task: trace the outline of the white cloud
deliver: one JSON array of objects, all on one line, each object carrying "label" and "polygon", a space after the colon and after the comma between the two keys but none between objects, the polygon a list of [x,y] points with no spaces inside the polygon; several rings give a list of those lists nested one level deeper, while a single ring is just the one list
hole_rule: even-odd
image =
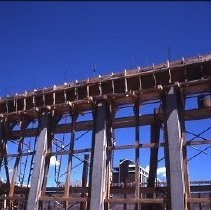
[{"label": "white cloud", "polygon": [[161,167],[157,169],[157,176],[162,177],[166,177],[166,168],[165,167]]},{"label": "white cloud", "polygon": [[53,155],[50,159],[50,166],[56,166],[54,165],[59,166],[60,165],[60,161],[56,160],[56,157],[54,156]]},{"label": "white cloud", "polygon": [[145,169],[145,171],[149,173],[149,165],[147,165]]},{"label": "white cloud", "polygon": [[[166,168],[164,167],[158,167],[157,170],[157,176],[161,178],[166,177]],[[149,174],[149,165],[147,165],[145,169]]]},{"label": "white cloud", "polygon": [[13,169],[11,168],[9,168],[9,173],[13,173]]}]

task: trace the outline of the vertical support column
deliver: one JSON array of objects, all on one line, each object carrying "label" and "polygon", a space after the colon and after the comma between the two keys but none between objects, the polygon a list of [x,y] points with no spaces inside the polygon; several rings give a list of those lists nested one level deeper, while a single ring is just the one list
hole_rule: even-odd
[{"label": "vertical support column", "polygon": [[[90,163],[89,178],[89,188],[91,189],[92,184],[92,180],[93,164],[94,155],[95,139],[95,133],[96,127],[97,126],[93,125],[92,135],[91,148]],[[96,117],[97,109],[95,107],[94,101],[92,104],[92,114],[94,125],[96,122]],[[87,206],[87,210],[91,210],[90,207],[90,201],[88,201],[87,204],[88,204]],[[90,190],[88,197],[90,198],[91,196],[91,192]]]},{"label": "vertical support column", "polygon": [[[130,161],[129,160],[125,160],[121,161],[120,159],[121,162],[119,166],[119,182],[122,183],[123,181],[124,187],[125,191],[126,190],[128,181],[128,174],[129,176],[128,170],[129,172],[128,168],[129,170],[128,166]],[[124,203],[123,206],[123,210],[127,210],[127,203]],[[124,192],[124,199],[127,199],[127,192]]]},{"label": "vertical support column", "polygon": [[[209,198],[211,199],[211,191],[209,194]],[[209,208],[211,209],[211,201],[209,204]]]},{"label": "vertical support column", "polygon": [[[1,166],[3,161],[4,163],[5,170],[7,181],[8,186],[10,182],[9,173],[8,163],[7,156],[7,141],[5,137],[6,133],[6,127],[5,125],[7,121],[5,120],[7,119],[1,119],[0,124],[0,164]],[[8,127],[7,129],[9,129]]]},{"label": "vertical support column", "polygon": [[[7,146],[6,133],[6,129],[10,130],[6,119],[5,118],[0,120],[0,167],[2,167],[2,162],[4,162],[4,165],[6,177],[7,181],[6,182],[8,187],[10,187],[10,184],[9,169],[7,155]],[[7,200],[7,194],[4,194],[5,199],[4,200],[4,209],[9,209],[9,206],[10,202],[11,201]]]},{"label": "vertical support column", "polygon": [[[47,109],[48,115],[50,117],[48,117],[47,142],[47,148],[45,153],[45,157],[44,172],[42,185],[41,192],[41,196],[45,196],[46,192],[48,177],[49,168],[50,164],[51,155],[49,155],[52,151],[52,146],[54,135],[54,131],[55,127],[61,118],[61,115],[56,114],[56,112],[54,111],[49,111],[49,109]],[[40,201],[42,202],[39,202],[39,209],[43,209],[43,205],[44,201]],[[55,203],[54,204],[55,206]]]},{"label": "vertical support column", "polygon": [[[83,165],[82,180],[82,189],[83,187],[82,191],[83,190],[87,187],[88,183],[88,177],[89,161],[89,154],[85,154],[84,157]],[[86,210],[87,208],[87,202],[81,202],[80,205],[80,210]],[[86,197],[86,193],[84,191],[81,196],[82,197]]]},{"label": "vertical support column", "polygon": [[[200,201],[199,204],[199,210],[202,210],[202,205]],[[198,193],[198,198],[201,198],[201,193]]]},{"label": "vertical support column", "polygon": [[37,144],[36,153],[34,159],[34,167],[32,176],[31,185],[29,192],[27,206],[27,210],[38,210],[39,204],[39,196],[41,192],[43,180],[44,179],[45,163],[46,155],[48,147],[48,139],[50,123],[51,114],[49,113],[44,113],[41,115],[39,129],[40,130]]},{"label": "vertical support column", "polygon": [[[149,171],[149,175],[147,183],[147,187],[151,188],[158,187],[156,186],[155,186],[157,175],[158,156],[158,151],[159,147],[152,147],[150,150],[150,162]],[[154,113],[154,117],[153,122],[151,125],[151,143],[159,144],[160,132],[160,123],[156,113]],[[160,205],[158,204],[145,204],[143,208],[141,209],[146,210],[150,209],[152,210],[156,210],[161,209]],[[147,193],[147,198],[153,198],[153,193]]]},{"label": "vertical support column", "polygon": [[[110,102],[108,108],[107,125],[107,146],[111,148],[113,146],[114,142],[114,137],[113,126],[112,128],[113,121],[115,117],[115,113],[116,111],[112,102]],[[105,198],[108,199],[110,198],[110,194],[111,180],[111,172],[112,164],[113,150],[109,149],[108,148],[106,155],[107,156],[106,161],[106,181],[105,179],[106,187],[105,186],[106,193]],[[110,208],[110,203],[105,203],[104,207],[106,209],[104,210],[109,210]]]},{"label": "vertical support column", "polygon": [[170,187],[169,194],[170,204],[168,205],[168,209],[175,210],[181,209],[179,210],[185,209],[185,187],[184,182],[183,159],[183,151],[182,153],[183,142],[181,130],[181,122],[179,118],[178,103],[178,95],[174,87],[171,87],[167,94],[165,96],[163,100],[163,110],[165,114],[165,120],[164,118],[165,128],[165,137],[167,142],[167,146],[165,148],[166,161],[167,165],[166,164],[167,170],[167,179],[168,187]]},{"label": "vertical support column", "polygon": [[28,124],[29,123],[27,123],[22,120],[20,122],[21,136],[19,140],[18,147],[18,156],[17,156],[15,161],[14,166],[13,172],[11,180],[9,192],[10,204],[10,209],[14,208],[13,207],[13,198],[14,194],[15,186],[18,170],[19,165],[20,163],[22,150],[23,146],[24,138],[25,129],[27,128]]},{"label": "vertical support column", "polygon": [[[135,198],[138,199],[140,198],[140,171],[139,154],[139,145],[140,141],[139,136],[139,113],[140,99],[141,98],[137,97],[134,102],[134,106],[135,124],[135,147],[136,145],[135,152]],[[135,210],[139,210],[140,208],[140,203],[136,203],[135,208]]]},{"label": "vertical support column", "polygon": [[[77,120],[78,116],[78,114],[74,112],[72,112],[72,117],[71,128],[72,126],[71,137],[70,141],[69,152],[70,152],[68,156],[68,164],[66,178],[65,183],[65,187],[64,196],[67,198],[69,198],[69,193],[71,181],[70,179],[71,179],[72,160],[73,154],[74,145],[75,137],[75,124]],[[69,206],[69,202],[68,200],[64,202],[65,206],[65,210],[69,209],[68,204]]]},{"label": "vertical support column", "polygon": [[107,106],[106,102],[101,102],[96,105],[96,122],[94,122],[95,126],[95,135],[94,154],[93,158],[92,179],[91,192],[90,209],[93,210],[104,210],[104,204],[105,186],[106,164],[106,157],[107,137],[106,133],[107,113]]},{"label": "vertical support column", "polygon": [[[183,144],[183,170],[184,176],[185,194],[185,201],[189,198],[191,197],[191,193],[189,179],[188,171],[187,154],[186,137],[185,120],[184,118],[185,114],[185,97],[181,90],[178,95],[178,103],[179,117],[181,125],[181,129]],[[185,202],[185,208],[190,209],[191,209],[190,204],[191,203]]]},{"label": "vertical support column", "polygon": [[[148,183],[148,187],[155,187],[156,177],[157,172],[158,158],[158,147],[154,147],[150,149],[150,161],[149,174]],[[154,117],[153,122],[151,125],[151,143],[159,144],[160,132],[160,124],[157,118],[156,113],[154,113]],[[148,194],[147,197],[149,198],[153,198],[153,194]]]}]

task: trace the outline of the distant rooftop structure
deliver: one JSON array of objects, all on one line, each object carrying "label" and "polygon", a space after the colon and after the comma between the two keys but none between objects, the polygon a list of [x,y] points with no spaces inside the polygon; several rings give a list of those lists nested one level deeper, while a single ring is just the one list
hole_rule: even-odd
[{"label": "distant rooftop structure", "polygon": [[[119,161],[119,166],[113,168],[112,178],[112,182],[115,183],[126,183],[124,182],[131,183],[135,183],[135,163],[132,161],[127,159],[123,159]],[[147,183],[147,181],[149,174],[145,169],[140,166],[139,165],[140,175],[140,183],[145,184]]]}]

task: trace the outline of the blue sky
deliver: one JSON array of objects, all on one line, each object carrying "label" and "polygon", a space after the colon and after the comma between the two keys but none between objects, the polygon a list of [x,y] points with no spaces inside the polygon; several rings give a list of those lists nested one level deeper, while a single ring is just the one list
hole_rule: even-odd
[{"label": "blue sky", "polygon": [[2,79],[0,86],[0,95],[4,95],[10,93],[21,92],[35,88],[41,88],[55,84],[62,84],[64,80],[71,81],[83,79],[94,76],[92,64],[96,64],[97,68],[96,74],[109,74],[113,71],[121,71],[138,65],[142,66],[154,63],[159,63],[167,59],[167,47],[170,46],[171,58],[174,59],[202,54],[209,53],[211,48],[211,25],[210,23],[211,15],[210,11],[211,7],[211,2],[56,2],[43,2],[0,2],[0,70]]},{"label": "blue sky", "polygon": [[[211,2],[205,2],[88,2],[40,2],[14,2],[0,2],[0,71],[1,75],[0,90],[0,96],[24,92],[25,90],[29,90],[52,86],[52,85],[84,79],[100,74],[109,74],[112,72],[118,72],[132,67],[149,65],[159,63],[167,60],[168,56],[167,49],[170,48],[170,56],[172,60],[203,54],[211,53],[211,26],[210,22],[211,18]],[[193,166],[194,170],[200,165],[200,161]],[[196,169],[194,178],[200,177]],[[96,65],[96,73],[93,72],[93,65]],[[203,123],[204,127],[211,121]],[[205,156],[207,162],[210,157]],[[199,128],[196,132],[204,129]],[[147,164],[148,163],[144,163],[144,168]]]}]

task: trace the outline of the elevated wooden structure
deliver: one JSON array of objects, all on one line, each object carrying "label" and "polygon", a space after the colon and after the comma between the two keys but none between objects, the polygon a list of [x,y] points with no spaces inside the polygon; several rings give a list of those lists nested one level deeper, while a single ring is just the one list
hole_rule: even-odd
[{"label": "elevated wooden structure", "polygon": [[[74,203],[80,206],[81,210],[89,209],[94,210],[115,209],[115,203],[122,204],[122,209],[191,209],[192,203],[198,203],[200,208],[201,203],[211,203],[211,197],[193,197],[192,192],[211,192],[211,188],[209,184],[203,188],[190,185],[187,158],[187,146],[211,144],[211,140],[200,139],[186,140],[185,121],[209,119],[211,115],[211,103],[210,99],[211,83],[211,55],[205,55],[161,64],[153,66],[128,70],[122,72],[90,79],[39,90],[35,90],[12,96],[2,97],[0,101],[0,167],[5,180],[1,185],[0,193],[1,209],[47,209],[46,205],[56,201],[60,203],[63,209],[74,208]],[[135,172],[135,184],[123,183],[123,187],[112,185],[112,156],[115,150],[126,150],[134,148]],[[64,186],[47,187],[50,162],[52,156],[58,157],[67,156]],[[81,187],[71,187],[71,181],[73,165],[73,157],[77,154],[85,154],[83,161],[84,165]],[[150,166],[148,183],[143,187],[140,182],[139,166],[142,148],[150,148]],[[115,145],[114,129],[134,127],[135,137],[133,144],[122,145]],[[167,186],[156,186],[156,176],[159,148],[164,148],[167,183]],[[91,148],[75,149],[76,132],[92,130]],[[144,125],[151,125],[151,138],[149,143],[141,143],[139,127]],[[141,105],[155,101],[160,104],[160,108],[149,114],[143,115],[140,111]],[[118,109],[128,105],[133,107],[133,115],[126,117],[116,118],[115,115]],[[63,139],[60,148],[55,150],[55,135],[70,134],[70,139]],[[193,110],[185,106],[185,102],[188,97],[197,97],[198,104]],[[82,121],[78,120],[79,116],[90,111],[93,119]],[[12,158],[14,162],[12,176],[8,161]],[[16,144],[16,152],[7,149],[11,143]],[[160,141],[160,131],[163,127],[164,140]],[[68,116],[69,122],[63,119]],[[35,127],[30,126],[35,122]]]}]

